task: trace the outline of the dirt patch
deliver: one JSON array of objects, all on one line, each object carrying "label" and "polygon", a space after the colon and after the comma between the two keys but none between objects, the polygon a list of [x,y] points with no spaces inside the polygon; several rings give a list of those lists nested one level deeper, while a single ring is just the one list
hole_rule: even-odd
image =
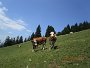
[{"label": "dirt patch", "polygon": [[48,66],[48,68],[62,68],[58,65],[57,64],[54,59],[53,62],[52,60]]},{"label": "dirt patch", "polygon": [[78,55],[80,56],[67,56],[63,57],[62,62],[63,63],[68,63],[73,62],[82,61],[87,58],[87,57],[83,55]]}]

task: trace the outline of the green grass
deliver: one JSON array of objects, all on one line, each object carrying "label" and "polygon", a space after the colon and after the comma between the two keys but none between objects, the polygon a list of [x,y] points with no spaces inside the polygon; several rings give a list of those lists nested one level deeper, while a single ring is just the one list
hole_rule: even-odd
[{"label": "green grass", "polygon": [[49,50],[50,45],[49,45],[48,41],[46,47],[48,48],[45,50],[41,50],[41,46],[40,45],[37,52],[32,52],[32,46],[31,42],[28,42],[21,44],[23,46],[19,47],[16,45],[11,46],[3,48],[0,48],[0,68],[90,68],[90,29],[88,30],[82,31],[77,33],[71,34],[66,35],[58,36],[57,41],[55,44],[57,47],[58,45],[58,48],[54,50]]}]

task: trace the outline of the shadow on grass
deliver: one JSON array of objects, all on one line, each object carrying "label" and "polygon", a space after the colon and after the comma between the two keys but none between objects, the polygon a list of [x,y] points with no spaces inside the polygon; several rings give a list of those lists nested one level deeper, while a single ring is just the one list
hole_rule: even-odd
[{"label": "shadow on grass", "polygon": [[[44,50],[40,48],[38,48],[34,50],[35,52],[42,51],[48,50],[48,48],[45,48]],[[54,46],[53,50],[54,49],[55,50],[59,49],[61,47],[57,46]],[[52,50],[52,49],[51,49],[51,50]]]},{"label": "shadow on grass", "polygon": [[58,49],[59,47],[58,46],[54,46],[54,49]]},{"label": "shadow on grass", "polygon": [[35,52],[47,50],[49,48],[45,48],[44,50],[39,48],[34,50]]}]

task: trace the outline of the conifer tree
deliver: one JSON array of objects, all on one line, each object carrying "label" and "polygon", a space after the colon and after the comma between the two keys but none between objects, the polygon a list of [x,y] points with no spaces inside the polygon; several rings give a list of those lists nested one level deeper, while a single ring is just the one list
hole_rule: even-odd
[{"label": "conifer tree", "polygon": [[55,29],[54,28],[54,27],[48,25],[47,29],[46,30],[45,37],[49,37],[50,36],[50,32],[52,32],[56,33]]},{"label": "conifer tree", "polygon": [[24,37],[20,36],[19,43],[23,43],[23,38]]},{"label": "conifer tree", "polygon": [[39,24],[38,26],[35,33],[35,37],[41,37],[41,28]]},{"label": "conifer tree", "polygon": [[35,36],[34,31],[31,35],[31,41]]}]

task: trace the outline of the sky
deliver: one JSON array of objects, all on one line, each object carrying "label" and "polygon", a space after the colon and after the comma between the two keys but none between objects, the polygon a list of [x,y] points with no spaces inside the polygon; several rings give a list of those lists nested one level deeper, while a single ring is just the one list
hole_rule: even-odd
[{"label": "sky", "polygon": [[90,23],[90,0],[0,0],[0,40],[4,41],[7,36],[14,37],[19,36],[17,35],[21,36],[21,35],[25,37],[27,37],[33,33],[31,32],[35,32],[36,29],[39,24],[40,24],[42,33],[42,35],[44,35],[46,31],[46,29],[48,25],[52,25],[55,28],[56,32],[63,30],[64,27],[68,24],[72,25],[76,23],[79,23],[85,21],[89,21]]}]

